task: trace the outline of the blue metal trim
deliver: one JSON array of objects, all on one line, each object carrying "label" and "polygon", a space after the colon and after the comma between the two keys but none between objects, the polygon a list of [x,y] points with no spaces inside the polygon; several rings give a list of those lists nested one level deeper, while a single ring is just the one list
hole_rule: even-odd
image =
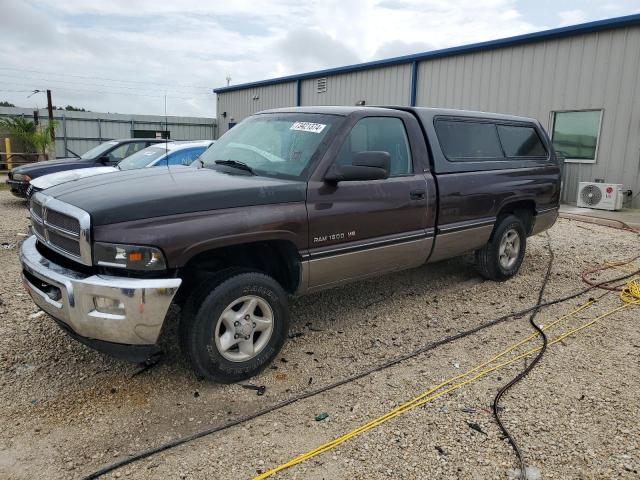
[{"label": "blue metal trim", "polygon": [[418,72],[418,61],[413,61],[411,68],[411,74],[410,97],[410,106],[416,106],[417,88]]},{"label": "blue metal trim", "polygon": [[299,78],[297,81],[296,79],[296,106],[301,106],[301,86],[302,82]]},{"label": "blue metal trim", "polygon": [[616,28],[621,28],[640,24],[640,14],[626,16],[607,19],[526,34],[500,39],[403,56],[322,70],[259,81],[212,89],[215,94],[263,86],[280,84],[324,76],[328,76],[375,68],[402,64],[487,50],[572,36],[592,32]]}]

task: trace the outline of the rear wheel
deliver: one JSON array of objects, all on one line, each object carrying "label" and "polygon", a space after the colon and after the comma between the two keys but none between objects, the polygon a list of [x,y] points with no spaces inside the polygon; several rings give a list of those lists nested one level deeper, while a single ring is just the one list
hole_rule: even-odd
[{"label": "rear wheel", "polygon": [[481,249],[476,252],[476,263],[479,273],[487,279],[502,281],[512,277],[518,272],[524,258],[526,247],[526,233],[522,220],[512,214],[499,219],[490,241]]},{"label": "rear wheel", "polygon": [[280,350],[287,336],[289,317],[286,294],[273,278],[258,272],[232,272],[217,278],[204,285],[189,298],[181,320],[180,337],[182,348],[199,376],[222,383],[232,383],[255,375],[273,360]]}]

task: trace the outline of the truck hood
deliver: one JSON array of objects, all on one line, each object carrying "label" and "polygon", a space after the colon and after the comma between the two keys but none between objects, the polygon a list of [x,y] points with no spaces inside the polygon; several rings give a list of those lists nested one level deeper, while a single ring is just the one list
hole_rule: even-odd
[{"label": "truck hood", "polygon": [[40,176],[55,172],[74,169],[85,168],[93,166],[95,161],[89,160],[73,158],[62,159],[43,161],[25,165],[12,169],[12,174],[23,174],[28,175],[32,178],[36,178]]},{"label": "truck hood", "polygon": [[106,173],[110,173],[120,171],[115,167],[106,167],[94,167],[62,171],[41,176],[31,181],[30,184],[40,190],[52,187],[53,186],[87,177]]},{"label": "truck hood", "polygon": [[304,202],[306,193],[306,182],[230,173],[204,168],[182,167],[129,170],[104,174],[65,183],[48,189],[46,194],[82,209],[91,215],[93,225],[104,225],[135,220],[218,209],[282,203]]}]

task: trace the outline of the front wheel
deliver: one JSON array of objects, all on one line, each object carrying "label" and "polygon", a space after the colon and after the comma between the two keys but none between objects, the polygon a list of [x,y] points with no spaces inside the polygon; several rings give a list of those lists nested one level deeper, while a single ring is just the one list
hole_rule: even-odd
[{"label": "front wheel", "polygon": [[180,337],[182,348],[199,376],[222,383],[232,383],[254,376],[273,360],[280,350],[287,336],[289,317],[286,294],[281,287],[273,278],[258,272],[246,272],[229,275],[202,287],[191,296],[186,305],[180,327]]},{"label": "front wheel", "polygon": [[513,214],[499,219],[490,241],[481,249],[476,251],[476,263],[479,273],[487,279],[503,281],[517,274],[524,258],[526,247],[526,235],[524,226],[521,220]]}]

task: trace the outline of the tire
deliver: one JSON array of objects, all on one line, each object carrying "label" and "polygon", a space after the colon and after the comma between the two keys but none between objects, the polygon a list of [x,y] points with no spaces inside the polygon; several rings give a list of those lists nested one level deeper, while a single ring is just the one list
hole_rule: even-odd
[{"label": "tire", "polygon": [[[271,362],[281,350],[288,333],[289,315],[287,296],[281,286],[272,278],[262,273],[235,270],[218,275],[197,289],[188,299],[182,314],[179,331],[181,348],[199,377],[221,383],[233,383],[249,378],[257,374]],[[249,342],[253,344],[253,351],[248,347]]]},{"label": "tire", "polygon": [[485,278],[496,281],[504,281],[516,275],[519,270],[524,258],[527,238],[525,228],[521,219],[513,215],[500,217],[489,241],[483,248],[476,251],[476,265],[479,272]]}]

